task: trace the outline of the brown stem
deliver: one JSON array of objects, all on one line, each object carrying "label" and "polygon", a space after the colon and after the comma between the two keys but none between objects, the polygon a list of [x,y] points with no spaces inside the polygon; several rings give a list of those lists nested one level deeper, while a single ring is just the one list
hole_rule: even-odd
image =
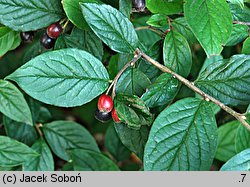
[{"label": "brown stem", "polygon": [[164,66],[159,63],[138,49],[137,48],[136,53],[153,65],[159,69],[163,72],[171,74],[173,77],[177,79],[189,88],[191,89],[198,94],[202,96],[205,100],[213,102],[221,108],[228,113],[233,116],[240,122],[250,131],[250,125],[247,123],[246,118],[243,114],[238,113],[229,107],[225,105],[218,100],[207,94],[194,85],[194,83],[188,80],[176,73]]},{"label": "brown stem", "polygon": [[237,21],[233,21],[233,23],[238,24],[246,25],[250,26],[250,22],[245,22]]},{"label": "brown stem", "polygon": [[143,27],[138,27],[134,29],[138,31],[139,30],[150,30],[154,32],[160,36],[164,35],[163,34],[163,33],[159,31],[159,30],[154,28],[150,26],[141,26]]},{"label": "brown stem", "polygon": [[40,128],[43,126],[40,122],[39,124],[36,124],[35,126],[41,138],[42,136],[43,138],[43,134]]},{"label": "brown stem", "polygon": [[134,58],[123,67],[116,76],[113,81],[108,90],[110,90],[113,85],[112,95],[112,99],[114,99],[116,94],[115,92],[117,83],[120,77],[127,68],[134,65],[136,61],[137,62],[141,57],[141,54],[135,54]]}]

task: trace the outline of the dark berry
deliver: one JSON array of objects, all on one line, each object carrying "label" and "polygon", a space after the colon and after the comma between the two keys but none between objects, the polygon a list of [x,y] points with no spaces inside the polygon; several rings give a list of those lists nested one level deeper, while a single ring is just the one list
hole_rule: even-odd
[{"label": "dark berry", "polygon": [[21,31],[20,36],[23,42],[29,43],[33,41],[34,37],[34,32],[33,31],[30,31],[26,32],[22,32]]},{"label": "dark berry", "polygon": [[41,37],[40,42],[43,47],[47,49],[49,49],[53,48],[55,43],[55,39],[51,38],[45,33],[43,33],[45,34]]},{"label": "dark berry", "polygon": [[145,9],[146,5],[146,4],[145,0],[133,0],[132,2],[133,8],[137,10],[142,11]]},{"label": "dark berry", "polygon": [[59,37],[59,36],[62,32],[63,30],[62,26],[58,23],[55,23],[51,24],[51,25],[47,27],[47,35],[51,38],[55,39]]},{"label": "dark berry", "polygon": [[110,120],[111,119],[111,115],[110,112],[102,112],[98,110],[96,110],[95,114],[95,118],[101,122],[104,123]]},{"label": "dark berry", "polygon": [[111,115],[115,123],[120,123],[121,122],[118,116],[115,108],[114,108],[111,113]]},{"label": "dark berry", "polygon": [[112,111],[113,107],[113,101],[111,97],[107,95],[104,94],[100,96],[98,102],[98,109],[102,112],[108,112],[108,113]]}]

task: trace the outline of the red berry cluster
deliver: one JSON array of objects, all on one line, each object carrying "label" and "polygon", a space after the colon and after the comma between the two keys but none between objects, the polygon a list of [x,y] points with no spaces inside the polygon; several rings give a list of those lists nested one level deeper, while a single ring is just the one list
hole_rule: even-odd
[{"label": "red berry cluster", "polygon": [[118,116],[114,107],[113,101],[111,97],[107,95],[104,94],[100,96],[98,102],[98,109],[95,114],[96,119],[97,119],[102,122],[106,122],[110,120],[111,118],[112,117],[115,123],[120,123],[120,120]]},{"label": "red berry cluster", "polygon": [[62,32],[63,31],[63,27],[57,22],[56,23],[52,23],[51,25],[47,27],[46,34],[45,32],[41,38],[40,37],[40,42],[43,47],[44,45],[44,48],[49,49],[53,48],[56,40]]}]

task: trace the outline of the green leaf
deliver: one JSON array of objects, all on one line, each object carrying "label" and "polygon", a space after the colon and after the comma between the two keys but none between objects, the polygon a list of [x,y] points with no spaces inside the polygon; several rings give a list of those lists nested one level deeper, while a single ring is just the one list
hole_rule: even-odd
[{"label": "green leaf", "polygon": [[185,18],[186,17],[180,17],[175,19],[174,19],[172,23],[173,28],[177,30],[180,34],[186,38],[189,43],[194,44],[192,43],[197,43],[197,40],[192,31]]},{"label": "green leaf", "polygon": [[151,83],[148,77],[138,69],[136,68],[131,68],[127,70],[122,74],[117,83],[116,90],[117,93],[121,93],[129,95],[136,95],[141,96],[145,91],[148,85],[152,84]]},{"label": "green leaf", "polygon": [[99,38],[113,50],[122,53],[133,53],[138,46],[138,38],[133,26],[131,22],[120,12],[116,9],[108,5],[100,5],[92,3],[85,3],[81,5],[82,11],[85,19],[88,23],[91,28]]},{"label": "green leaf", "polygon": [[130,18],[130,15],[132,11],[132,1],[130,0],[119,0],[119,11],[125,15],[126,17]]},{"label": "green leaf", "polygon": [[227,40],[226,45],[227,46],[232,46],[236,45],[241,42],[247,37],[249,33],[248,34],[248,29],[249,29],[247,25],[235,24],[234,23],[233,28],[230,38]]},{"label": "green leaf", "polygon": [[154,27],[162,27],[168,25],[168,21],[166,15],[160,14],[155,14],[153,15],[148,19],[147,24]]},{"label": "green leaf", "polygon": [[238,153],[246,149],[250,148],[250,133],[243,125],[239,125],[239,127],[238,127],[235,139],[235,149],[237,153]]},{"label": "green leaf", "polygon": [[187,0],[184,6],[184,12],[186,19],[192,30],[194,34],[202,46],[208,56],[219,55],[223,49],[222,45],[226,45],[225,44],[230,36],[232,31],[232,16],[230,10],[226,1],[222,0]]},{"label": "green leaf", "polygon": [[164,42],[163,53],[164,62],[165,66],[169,67],[169,68],[185,77],[187,77],[190,72],[192,65],[192,60],[191,51],[188,43],[184,37],[176,31],[173,30],[169,32],[165,38]]},{"label": "green leaf", "polygon": [[250,79],[250,55],[234,55],[227,61],[222,62],[214,63],[207,67],[207,69],[203,72],[201,74],[197,80],[195,81],[195,85],[208,94],[224,103],[228,105],[247,105],[250,101],[250,91],[249,87]]},{"label": "green leaf", "polygon": [[232,121],[223,125],[218,128],[218,145],[215,158],[222,161],[226,162],[227,161],[236,154],[235,147],[235,139],[237,131],[238,126],[239,128],[240,123],[237,121]]},{"label": "green leaf", "polygon": [[111,125],[106,132],[105,137],[105,147],[117,161],[123,161],[129,158],[130,156],[130,152],[122,143],[117,134],[113,125]]},{"label": "green leaf", "polygon": [[94,139],[88,131],[82,126],[74,122],[64,121],[53,121],[55,122],[48,123],[43,125],[42,129],[44,133],[45,137],[53,152],[59,157],[64,160],[69,160],[69,155],[67,154],[67,150],[70,149],[79,148],[91,150],[98,152],[99,152],[99,149]]},{"label": "green leaf", "polygon": [[52,154],[48,146],[45,141],[41,138],[32,146],[33,147],[31,148],[41,155],[38,157],[34,157],[29,160],[26,161],[23,167],[23,170],[26,171],[54,171],[54,162]]},{"label": "green leaf", "polygon": [[143,100],[138,97],[139,96],[131,95],[126,95],[120,94],[116,96],[115,102],[115,106],[117,114],[118,115],[121,122],[125,123],[128,127],[133,129],[138,130],[143,126],[149,126],[152,124],[153,120],[154,119],[152,114],[150,113],[149,109],[143,101]]},{"label": "green leaf", "polygon": [[167,0],[146,0],[146,5],[149,10],[153,13],[159,13],[167,15],[175,14],[181,12],[183,9],[183,0],[171,0],[173,1]]},{"label": "green leaf", "polygon": [[145,148],[144,161],[144,169],[147,170],[209,170],[210,167],[214,158],[217,144],[216,120],[212,110],[206,101],[195,98],[186,98],[175,103],[163,111],[156,119],[151,129],[148,141]]},{"label": "green leaf", "polygon": [[244,0],[228,0],[230,3],[238,5],[242,8],[244,7]]},{"label": "green leaf", "polygon": [[30,125],[33,125],[31,114],[29,107],[22,94],[13,84],[9,82],[4,80],[0,80],[0,106],[0,112],[1,112],[8,117],[18,122],[22,122],[26,123]]},{"label": "green leaf", "polygon": [[177,94],[180,88],[180,84],[178,80],[172,77],[172,75],[164,73],[156,79],[156,81],[151,85],[147,87],[147,89],[146,93],[143,94],[141,98],[145,102],[148,107],[155,107],[164,105],[168,104],[173,101],[173,100]]},{"label": "green leaf", "polygon": [[55,45],[55,49],[72,48],[76,48],[84,50],[90,53],[101,61],[103,56],[103,48],[102,41],[91,31],[85,31],[80,29],[74,28],[71,34],[72,35],[65,34],[60,36],[57,40]]},{"label": "green leaf", "polygon": [[250,22],[250,8],[246,6],[243,7],[245,8],[242,8],[239,6],[235,4],[229,3],[229,5],[231,12],[233,16],[233,20],[235,21]]},{"label": "green leaf", "polygon": [[250,171],[250,149],[247,149],[243,151],[236,155],[223,165],[221,169],[219,170],[224,171]]},{"label": "green leaf", "polygon": [[37,1],[31,0],[11,0],[13,1],[0,0],[0,22],[5,25],[17,31],[30,31],[40,29],[47,26],[52,23],[57,21],[64,17],[63,11],[62,8],[60,1],[56,0],[41,0]]},{"label": "green leaf", "polygon": [[0,166],[12,167],[15,166],[21,165],[26,161],[38,156],[39,156],[39,154],[35,152],[35,151],[24,144],[5,136],[0,136]]},{"label": "green leaf", "polygon": [[89,29],[89,27],[82,14],[81,8],[79,3],[100,3],[100,1],[98,0],[62,0],[62,2],[63,8],[67,16],[72,23],[79,28],[84,29]]},{"label": "green leaf", "polygon": [[250,37],[249,37],[244,41],[243,45],[241,54],[242,53],[245,54],[249,54],[250,56]]},{"label": "green leaf", "polygon": [[8,50],[13,50],[17,48],[19,46],[20,46],[22,39],[21,41],[20,33],[19,32],[15,32],[14,41],[10,49]]},{"label": "green leaf", "polygon": [[114,126],[119,137],[121,141],[129,150],[133,152],[142,160],[143,158],[145,145],[148,139],[149,131],[150,130],[148,126],[142,126],[139,130],[135,130],[127,127],[128,126],[122,123],[121,123],[119,124],[115,124]]},{"label": "green leaf", "polygon": [[87,150],[81,149],[74,149],[69,151],[71,158],[74,170],[77,171],[118,171],[119,169],[112,161],[102,154]]},{"label": "green leaf", "polygon": [[[141,59],[139,64],[138,69],[144,73],[151,81],[155,81],[155,80],[160,74],[161,73],[160,70],[145,60],[143,59]],[[148,51],[145,52],[150,56],[150,57],[159,62],[162,61],[162,42],[163,41],[159,40],[151,47],[150,47]]]},{"label": "green leaf", "polygon": [[0,27],[0,56],[2,56],[11,49],[15,39],[16,32],[13,31],[7,27]]},{"label": "green leaf", "polygon": [[212,63],[216,63],[224,61],[223,60],[223,56],[221,55],[217,56],[212,56],[208,58],[208,56],[205,61],[206,62],[204,62],[202,67],[199,73],[199,75],[206,70],[206,68],[212,64]]},{"label": "green leaf", "polygon": [[9,117],[4,117],[3,120],[4,127],[7,135],[8,136],[11,138],[15,139],[29,146],[30,146],[35,142],[37,138],[37,134],[35,129],[34,126],[29,125],[24,123],[17,122],[8,118]]},{"label": "green leaf", "polygon": [[90,54],[84,51],[77,49],[64,49],[55,51],[48,52],[34,58],[6,78],[17,82],[20,87],[30,96],[42,102],[53,105],[64,107],[70,107],[82,105],[92,100],[106,90],[109,84],[109,79],[107,71],[101,62]]}]

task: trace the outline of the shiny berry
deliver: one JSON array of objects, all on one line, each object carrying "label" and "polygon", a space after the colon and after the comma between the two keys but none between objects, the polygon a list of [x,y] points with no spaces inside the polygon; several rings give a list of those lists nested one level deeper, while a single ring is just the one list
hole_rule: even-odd
[{"label": "shiny berry", "polygon": [[120,123],[121,122],[118,116],[115,108],[114,108],[111,113],[111,115],[115,123]]},{"label": "shiny berry", "polygon": [[22,32],[21,31],[20,36],[23,42],[28,43],[32,42],[34,38],[34,32],[33,31],[30,31],[26,32]]},{"label": "shiny berry", "polygon": [[51,38],[55,39],[59,37],[59,36],[62,32],[63,30],[62,26],[58,23],[55,23],[51,24],[51,25],[47,27],[47,35]]},{"label": "shiny berry", "polygon": [[110,112],[102,112],[98,110],[96,110],[95,114],[95,118],[101,122],[104,123],[110,120],[111,119],[111,115]]},{"label": "shiny berry", "polygon": [[108,113],[112,111],[113,107],[113,101],[111,97],[107,95],[104,94],[100,96],[98,102],[98,109],[102,112],[108,112]]},{"label": "shiny berry", "polygon": [[43,47],[47,49],[49,49],[53,48],[55,43],[55,39],[51,38],[45,33],[43,33],[45,34],[41,37],[40,42]]},{"label": "shiny berry", "polygon": [[142,11],[145,9],[146,5],[146,4],[145,0],[133,0],[132,3],[133,8],[137,10]]}]

